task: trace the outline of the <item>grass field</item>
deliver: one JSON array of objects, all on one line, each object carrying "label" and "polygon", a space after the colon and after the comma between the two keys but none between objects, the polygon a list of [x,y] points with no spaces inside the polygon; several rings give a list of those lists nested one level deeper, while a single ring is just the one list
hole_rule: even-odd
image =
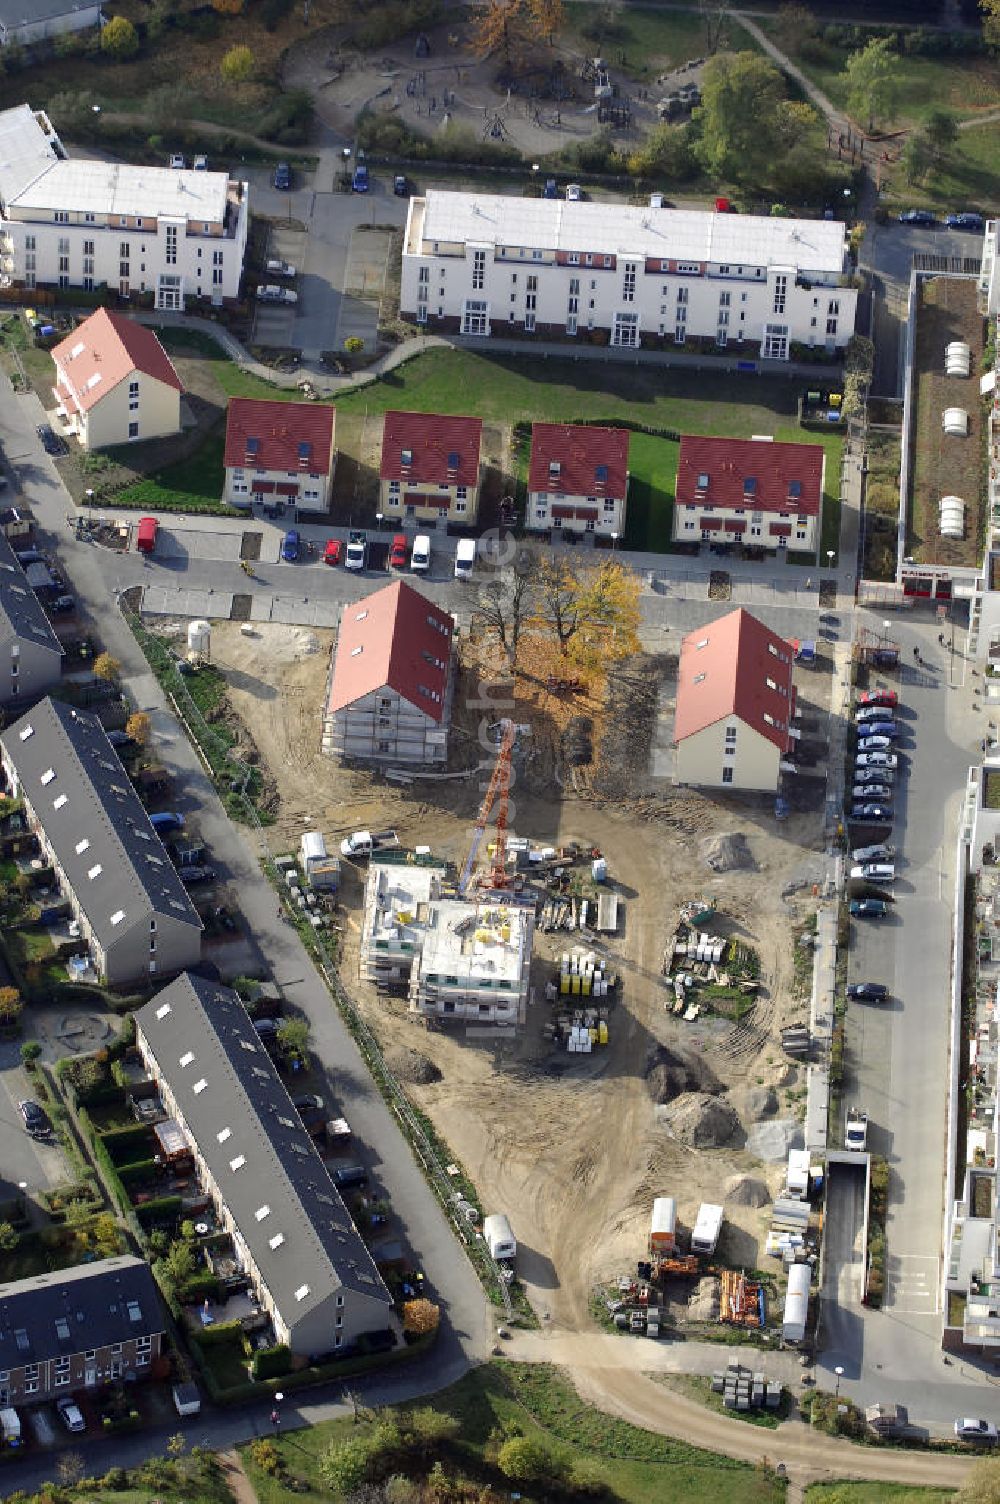
[{"label": "grass field", "polygon": [[[494,1363],[471,1372],[457,1384],[426,1400],[434,1409],[456,1416],[462,1423],[460,1450],[481,1467],[484,1446],[493,1428],[514,1422],[528,1435],[544,1435],[551,1448],[565,1457],[585,1458],[616,1499],[636,1504],[667,1497],[685,1500],[685,1504],[781,1504],[785,1489],[773,1476],[746,1465],[635,1427],[583,1404],[572,1387],[554,1370],[539,1366]],[[313,1496],[331,1497],[319,1481],[318,1459],[330,1442],[349,1437],[355,1428],[350,1420],[330,1422],[280,1437],[277,1444],[289,1474],[306,1484]],[[243,1452],[244,1466],[257,1491],[259,1504],[284,1504],[306,1489],[291,1490],[256,1469],[247,1451]]]},{"label": "grass field", "polygon": [[[561,44],[587,56],[593,54],[596,45],[616,70],[640,81],[654,78],[661,73],[706,54],[706,33],[704,23],[696,11],[658,11],[625,4],[615,9],[613,23],[601,34],[595,28],[598,20],[594,6],[571,1],[565,5],[566,24],[560,39]],[[756,43],[734,17],[728,17],[725,24],[725,39],[732,50],[757,50]],[[619,60],[622,52],[626,55],[624,63]]]},{"label": "grass field", "polygon": [[154,511],[219,512],[224,478],[223,456],[224,446],[224,431],[221,424],[193,454],[115,493],[112,501],[118,506],[147,508]]},{"label": "grass field", "polygon": [[943,1504],[954,1497],[953,1491],[919,1487],[910,1487],[881,1482],[835,1482],[814,1484],[805,1489],[806,1504]]}]

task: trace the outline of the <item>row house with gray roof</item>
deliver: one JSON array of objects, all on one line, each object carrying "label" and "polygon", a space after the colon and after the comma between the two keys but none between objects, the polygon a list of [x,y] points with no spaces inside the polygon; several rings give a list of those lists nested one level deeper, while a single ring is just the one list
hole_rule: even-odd
[{"label": "row house with gray roof", "polygon": [[18,705],[28,705],[46,693],[61,679],[63,648],[7,537],[0,533],[0,704],[16,711]]},{"label": "row house with gray roof", "polygon": [[278,1340],[300,1356],[319,1357],[349,1346],[365,1333],[384,1332],[390,1325],[391,1297],[367,1248],[236,992],[219,984],[185,972],[136,1013],[136,1045],[166,1109],[185,1134],[202,1181],[257,1298],[270,1317]]},{"label": "row house with gray roof", "polygon": [[111,986],[133,984],[174,974],[200,961],[202,921],[103,727],[94,715],[47,697],[0,735],[0,764],[12,795],[22,798],[25,816],[72,907],[99,977]]},{"label": "row house with gray roof", "polygon": [[155,1283],[146,1262],[132,1255],[122,1255],[75,1267],[38,1274],[0,1286],[0,1406],[39,1402],[117,1382],[147,1377],[164,1344],[164,1315]]}]

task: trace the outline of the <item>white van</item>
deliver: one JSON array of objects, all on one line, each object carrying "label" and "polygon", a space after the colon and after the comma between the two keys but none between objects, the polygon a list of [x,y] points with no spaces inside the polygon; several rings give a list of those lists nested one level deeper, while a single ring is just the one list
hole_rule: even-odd
[{"label": "white van", "polygon": [[454,565],[454,577],[461,579],[471,579],[476,558],[476,539],[462,539],[457,542]]},{"label": "white van", "polygon": [[341,854],[346,857],[357,857],[370,855],[374,848],[373,837],[371,831],[356,831],[343,839],[341,843]]},{"label": "white van", "polygon": [[414,538],[410,562],[411,570],[415,572],[426,572],[429,568],[431,557],[431,541],[429,535],[419,534]]}]

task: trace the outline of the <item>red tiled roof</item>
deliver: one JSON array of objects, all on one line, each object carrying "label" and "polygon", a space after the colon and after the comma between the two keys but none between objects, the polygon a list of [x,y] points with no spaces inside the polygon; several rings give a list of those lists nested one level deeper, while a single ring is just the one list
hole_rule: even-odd
[{"label": "red tiled roof", "polygon": [[[394,411],[388,411],[384,418],[380,479],[422,484],[478,486],[482,422],[479,418]],[[411,455],[411,463],[403,466],[404,451]]]},{"label": "red tiled roof", "polygon": [[[689,634],[682,640],[676,698],[675,739],[678,743],[733,714],[773,743],[783,754],[790,746],[789,726],[795,703],[791,647],[744,609],[739,609]],[[765,720],[765,713],[772,717],[774,725]]]},{"label": "red tiled roof", "polygon": [[[532,429],[528,487],[530,492],[560,493],[569,496],[596,496],[622,499],[627,495],[629,432],[623,429],[578,425],[534,423]],[[604,466],[607,474],[599,477],[598,468]],[[554,463],[559,466],[558,472],[551,470]]]},{"label": "red tiled roof", "polygon": [[382,688],[390,688],[437,723],[442,721],[451,654],[453,618],[404,581],[398,580],[353,604],[343,606],[327,710],[331,714]]},{"label": "red tiled roof", "polygon": [[52,357],[76,393],[79,409],[89,411],[106,394],[134,372],[140,372],[180,392],[183,387],[170,360],[153,331],[123,315],[101,308],[82,322],[75,331],[53,348]]},{"label": "red tiled roof", "polygon": [[[684,435],[681,436],[676,485],[676,502],[680,505],[713,506],[814,516],[820,514],[825,456],[822,445]],[[744,483],[748,477],[757,481],[754,491],[747,491]],[[797,498],[789,495],[793,483],[802,488]],[[699,478],[708,475],[708,488],[699,487]]]},{"label": "red tiled roof", "polygon": [[[328,473],[334,442],[335,408],[324,404],[232,398],[228,404],[224,461],[224,466],[319,475]],[[255,441],[256,451],[252,458],[248,452],[248,441]],[[300,464],[300,445],[308,445],[309,449]]]}]

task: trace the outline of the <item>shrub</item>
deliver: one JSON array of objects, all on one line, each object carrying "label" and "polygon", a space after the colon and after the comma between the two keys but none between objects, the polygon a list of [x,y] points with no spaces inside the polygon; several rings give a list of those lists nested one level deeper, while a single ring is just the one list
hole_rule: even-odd
[{"label": "shrub", "polygon": [[110,1158],[115,1165],[124,1165],[135,1161],[137,1150],[148,1151],[152,1142],[149,1128],[143,1125],[137,1125],[105,1131],[101,1136]]},{"label": "shrub", "polygon": [[254,1355],[253,1364],[253,1375],[256,1380],[262,1380],[283,1376],[291,1371],[291,1351],[286,1345],[280,1344],[273,1347],[257,1350]]},{"label": "shrub", "polygon": [[169,1195],[150,1200],[134,1208],[141,1226],[148,1227],[160,1223],[166,1224],[175,1221],[182,1207],[182,1198],[178,1195]]},{"label": "shrub", "polygon": [[124,1186],[148,1184],[156,1178],[158,1168],[154,1159],[146,1159],[118,1166],[118,1176]]}]

